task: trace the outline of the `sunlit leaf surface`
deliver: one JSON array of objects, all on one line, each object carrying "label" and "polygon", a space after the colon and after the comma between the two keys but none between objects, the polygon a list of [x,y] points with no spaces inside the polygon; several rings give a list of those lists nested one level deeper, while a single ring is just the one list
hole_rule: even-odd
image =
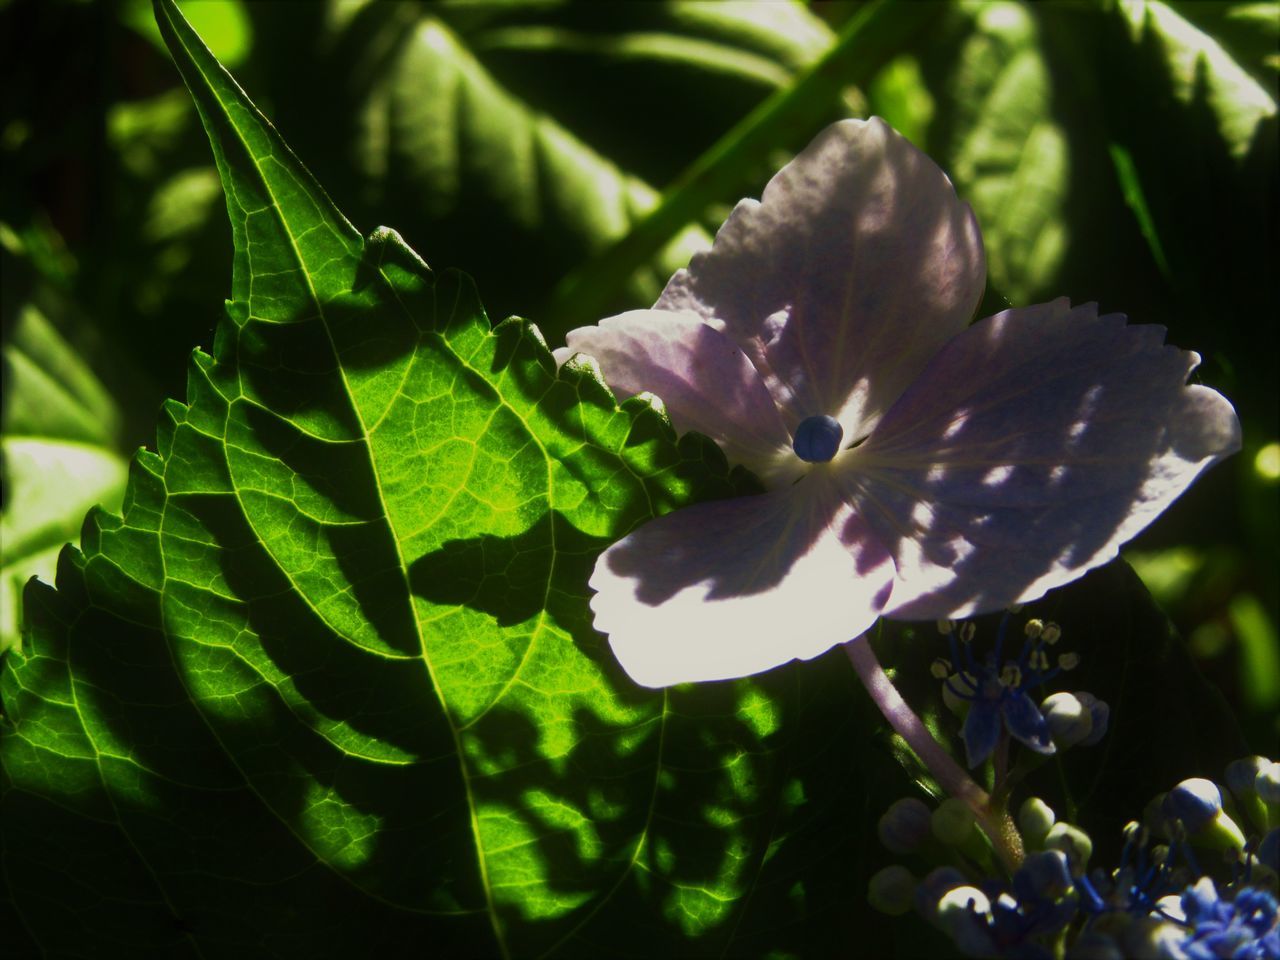
[{"label": "sunlit leaf surface", "polygon": [[158,3],[162,29],[208,129],[226,193],[236,250],[231,301],[212,353],[192,356],[186,402],[165,405],[156,448],[135,458],[122,516],[93,512],[80,548],[61,555],[57,588],[29,587],[30,645],[4,662],[3,820],[34,825],[5,835],[9,895],[24,934],[55,955],[109,942],[142,953],[329,955],[415,941],[455,955],[590,954],[605,939],[640,957],[698,942],[700,953],[728,951],[749,930],[756,945],[803,926],[806,898],[783,851],[799,842],[816,799],[774,757],[784,712],[796,708],[785,673],[768,688],[744,682],[666,693],[639,690],[625,680],[588,624],[586,577],[599,550],[644,518],[739,485],[714,445],[690,436],[677,443],[661,414],[638,399],[621,409],[588,369],[558,373],[535,328],[513,319],[492,330],[466,277],[430,271],[389,229],[360,237],[168,2]]}]

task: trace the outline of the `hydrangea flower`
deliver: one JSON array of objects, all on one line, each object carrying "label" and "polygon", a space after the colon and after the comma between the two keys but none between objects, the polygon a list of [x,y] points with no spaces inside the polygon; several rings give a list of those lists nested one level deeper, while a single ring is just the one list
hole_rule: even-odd
[{"label": "hydrangea flower", "polygon": [[1186,381],[1199,356],[1163,345],[1163,327],[1127,326],[1123,317],[1060,301],[1001,312],[969,326],[985,285],[985,258],[976,218],[935,164],[882,121],[843,121],[828,128],[767,184],[761,200],[741,201],[706,250],[673,277],[652,310],[632,311],[571,332],[557,359],[589,354],[618,397],[651,392],[661,398],[676,431],[701,431],[762,480],[766,493],[690,507],[642,525],[602,554],[591,577],[595,621],[632,679],[649,686],[737,677],[813,656],[863,633],[877,617],[932,619],[966,616],[1029,601],[1109,560],[1209,466],[1240,447],[1239,421],[1223,396]]},{"label": "hydrangea flower", "polygon": [[[1036,619],[1028,622],[1022,649],[1017,660],[1002,658],[1010,618],[1006,615],[999,625],[995,650],[980,660],[972,653],[973,632],[972,623],[959,628],[946,624],[951,653],[951,661],[937,661],[937,672],[944,681],[944,693],[968,706],[961,734],[965,745],[968,765],[972,768],[982,763],[992,754],[1004,732],[1036,752],[1047,755],[1055,752],[1049,721],[1028,693],[1060,672],[1062,666],[1051,666],[1042,641],[1046,627]],[[1056,635],[1058,627],[1050,625]]]},{"label": "hydrangea flower", "polygon": [[1267,891],[1245,886],[1229,898],[1222,897],[1211,878],[1203,877],[1181,895],[1181,929],[1164,940],[1161,956],[1176,960],[1215,960],[1220,957],[1235,960],[1280,960],[1280,914],[1275,897]]}]

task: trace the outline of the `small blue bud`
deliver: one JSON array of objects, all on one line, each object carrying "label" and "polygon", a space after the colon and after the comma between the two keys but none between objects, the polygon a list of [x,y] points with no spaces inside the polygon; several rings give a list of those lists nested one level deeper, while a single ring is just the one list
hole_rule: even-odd
[{"label": "small blue bud", "polygon": [[951,889],[967,884],[969,880],[961,871],[954,867],[948,865],[935,868],[922,879],[915,892],[915,907],[920,914],[932,922],[936,920],[939,900]]},{"label": "small blue bud", "polygon": [[1014,889],[1021,901],[1030,903],[1039,900],[1056,900],[1065,895],[1073,886],[1066,855],[1058,850],[1031,852],[1014,875]]},{"label": "small blue bud", "polygon": [[902,855],[914,852],[931,835],[931,812],[927,805],[917,798],[898,799],[882,816],[878,823],[878,836],[882,844],[891,852]]},{"label": "small blue bud", "polygon": [[1162,812],[1167,819],[1181,820],[1191,834],[1196,834],[1217,818],[1222,809],[1221,794],[1216,784],[1204,778],[1191,778],[1181,782],[1168,793],[1162,805]]},{"label": "small blue bud", "polygon": [[827,415],[809,416],[801,422],[796,430],[793,441],[793,450],[801,460],[812,463],[830,462],[838,451],[843,435],[843,429],[836,419]]}]

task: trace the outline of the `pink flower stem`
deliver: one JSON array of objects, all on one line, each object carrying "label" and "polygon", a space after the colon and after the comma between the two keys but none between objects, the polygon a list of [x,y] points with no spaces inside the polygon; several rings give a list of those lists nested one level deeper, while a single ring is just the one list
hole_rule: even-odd
[{"label": "pink flower stem", "polygon": [[938,743],[921,720],[901,696],[880,665],[865,634],[843,645],[857,674],[873,700],[891,726],[907,743],[942,787],[952,796],[962,799],[973,812],[980,827],[987,835],[1004,866],[1012,873],[1022,863],[1024,852],[1020,835],[1007,810],[992,804],[991,798],[956,762]]}]

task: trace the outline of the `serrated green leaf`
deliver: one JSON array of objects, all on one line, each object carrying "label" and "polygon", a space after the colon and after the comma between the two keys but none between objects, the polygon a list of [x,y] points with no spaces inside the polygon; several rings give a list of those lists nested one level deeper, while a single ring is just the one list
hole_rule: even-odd
[{"label": "serrated green leaf", "polygon": [[1158,49],[1168,69],[1174,95],[1187,106],[1203,100],[1215,114],[1220,135],[1237,161],[1243,160],[1250,152],[1260,125],[1277,114],[1276,98],[1250,76],[1214,38],[1198,29],[1162,0],[1120,0],[1119,9],[1129,29],[1133,43],[1137,46],[1152,46]]},{"label": "serrated green leaf", "polygon": [[[783,718],[799,704],[791,674],[661,693],[633,688],[590,627],[586,581],[597,552],[636,523],[679,505],[745,488],[708,440],[675,437],[657,409],[637,399],[620,408],[589,368],[557,370],[535,327],[514,318],[492,330],[467,277],[433,272],[389,229],[361,237],[167,0],[155,2],[162,31],[203,117],[224,187],[235,246],[231,300],[210,354],[192,356],[186,401],[166,403],[154,450],[135,457],[122,515],[91,514],[80,547],[61,554],[56,588],[29,586],[30,647],[3,662],[0,815],[8,897],[23,927],[47,954],[89,953],[105,944],[133,955],[366,955],[428,944],[433,955],[596,955],[606,942],[612,955],[757,953],[818,929],[810,904],[831,896],[796,888],[794,850],[812,848],[848,807],[805,754],[781,761]],[[849,896],[847,871],[836,863],[841,902]]]},{"label": "serrated green leaf", "polygon": [[[430,259],[447,256],[477,276],[498,315],[516,309],[533,310],[555,342],[572,326],[599,318],[563,301],[547,307],[550,289],[570,268],[626,236],[659,201],[659,189],[707,143],[772,90],[786,83],[830,44],[830,30],[801,4],[652,4],[600,5],[368,3],[333,4],[307,15],[288,5],[261,13],[267,28],[314,38],[312,55],[276,80],[277,95],[334,185],[353,180],[345,205],[368,211],[393,211],[402,233]],[[611,309],[653,303],[669,275],[711,241],[698,219],[699,208],[608,290]],[[675,115],[668,107],[676,98],[684,104]]]},{"label": "serrated green leaf", "polygon": [[1223,46],[1264,88],[1273,85],[1280,70],[1280,2],[1265,0],[1239,2],[1235,0],[1207,3],[1197,0],[1173,0],[1170,5],[1175,11]]}]

